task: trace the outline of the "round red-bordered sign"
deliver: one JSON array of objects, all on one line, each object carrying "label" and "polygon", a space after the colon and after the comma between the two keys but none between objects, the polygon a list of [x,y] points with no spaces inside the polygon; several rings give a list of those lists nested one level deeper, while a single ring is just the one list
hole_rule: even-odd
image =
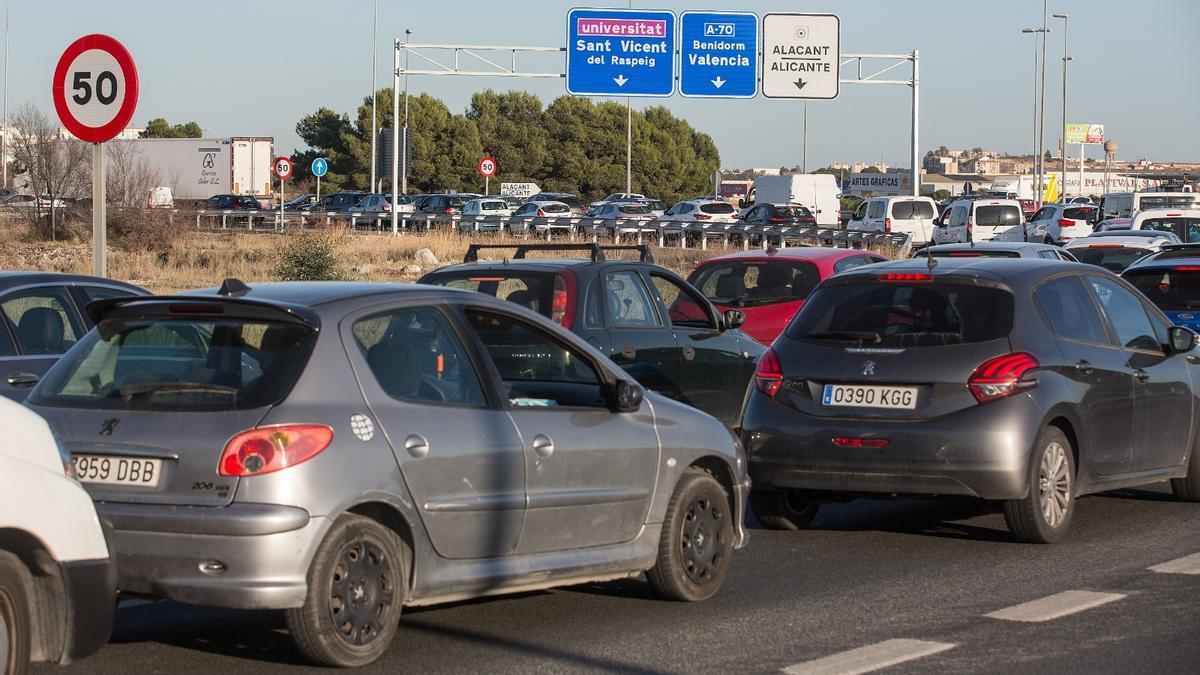
[{"label": "round red-bordered sign", "polygon": [[135,112],[139,90],[138,76],[131,54],[118,40],[104,34],[93,34],[79,38],[64,51],[56,66],[52,87],[52,95],[56,111],[63,126],[73,135],[81,140],[94,143],[103,142],[115,137],[128,125]]},{"label": "round red-bordered sign", "polygon": [[290,177],[293,171],[293,166],[289,158],[285,156],[282,156],[276,159],[272,167],[272,172],[281,180],[285,180]]},{"label": "round red-bordered sign", "polygon": [[498,165],[494,159],[490,157],[484,157],[478,162],[477,170],[480,175],[484,177],[490,177],[496,174],[498,169]]}]

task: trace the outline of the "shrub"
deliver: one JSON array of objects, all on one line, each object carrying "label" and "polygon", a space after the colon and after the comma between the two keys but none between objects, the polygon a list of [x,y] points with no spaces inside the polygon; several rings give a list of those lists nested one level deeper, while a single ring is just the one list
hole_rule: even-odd
[{"label": "shrub", "polygon": [[135,208],[110,208],[107,213],[108,236],[114,247],[130,252],[150,252],[168,256],[174,244],[185,238],[187,234],[187,218],[175,219],[169,211]]},{"label": "shrub", "polygon": [[285,281],[340,280],[345,278],[337,262],[336,251],[341,242],[335,237],[327,234],[307,233],[288,236],[288,241],[279,250],[271,272],[277,279]]}]

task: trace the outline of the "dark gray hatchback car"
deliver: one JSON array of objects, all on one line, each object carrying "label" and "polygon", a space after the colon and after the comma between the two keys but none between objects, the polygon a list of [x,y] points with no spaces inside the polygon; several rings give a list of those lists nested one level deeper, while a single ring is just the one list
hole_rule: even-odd
[{"label": "dark gray hatchback car", "polygon": [[1008,526],[1018,540],[1051,543],[1066,535],[1078,495],[1171,479],[1178,497],[1200,501],[1200,453],[1193,451],[1197,434],[1196,334],[1172,324],[1129,284],[1100,269],[1075,263],[1024,259],[945,259],[887,262],[834,276],[819,286],[780,338],[762,358],[741,419],[754,489],[750,505],[766,525],[794,530],[810,523],[820,502],[832,495],[962,495],[1002,501]]},{"label": "dark gray hatchback car", "polygon": [[219,607],[286,609],[287,625],[301,651],[319,663],[346,666],[366,664],[381,655],[395,632],[402,607],[647,574],[652,585],[669,599],[700,600],[715,594],[729,571],[731,552],[744,544],[743,505],[749,489],[744,456],[737,440],[713,417],[639,388],[614,364],[582,340],[530,310],[477,293],[423,286],[322,283],[244,285],[231,280],[220,289],[179,296],[101,301],[88,306],[98,324],[45,377],[26,403],[49,420],[74,456],[78,475],[115,531],[120,590]]}]

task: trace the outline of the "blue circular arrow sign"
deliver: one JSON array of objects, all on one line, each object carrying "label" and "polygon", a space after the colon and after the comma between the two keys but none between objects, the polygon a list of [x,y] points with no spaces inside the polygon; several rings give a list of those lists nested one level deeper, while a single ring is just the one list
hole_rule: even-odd
[{"label": "blue circular arrow sign", "polygon": [[328,169],[327,159],[322,158],[315,158],[311,165],[311,172],[316,177],[322,177],[327,173]]}]

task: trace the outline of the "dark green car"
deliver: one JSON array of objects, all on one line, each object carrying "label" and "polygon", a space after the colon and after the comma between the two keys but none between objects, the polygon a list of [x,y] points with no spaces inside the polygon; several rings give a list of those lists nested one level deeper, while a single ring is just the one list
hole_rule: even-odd
[{"label": "dark green car", "polygon": [[[745,320],[737,309],[722,313],[678,275],[655,263],[646,246],[601,246],[594,244],[532,244],[515,246],[471,245],[463,264],[450,266],[423,276],[421,283],[473,290],[519,304],[548,317],[582,337],[620,365],[643,386],[711,414],[731,428],[736,422],[744,396],[764,347],[736,328]],[[517,249],[511,260],[477,260],[480,249]],[[527,253],[582,251],[590,254],[585,258],[528,258]],[[638,260],[608,260],[605,252],[637,251]]]}]

